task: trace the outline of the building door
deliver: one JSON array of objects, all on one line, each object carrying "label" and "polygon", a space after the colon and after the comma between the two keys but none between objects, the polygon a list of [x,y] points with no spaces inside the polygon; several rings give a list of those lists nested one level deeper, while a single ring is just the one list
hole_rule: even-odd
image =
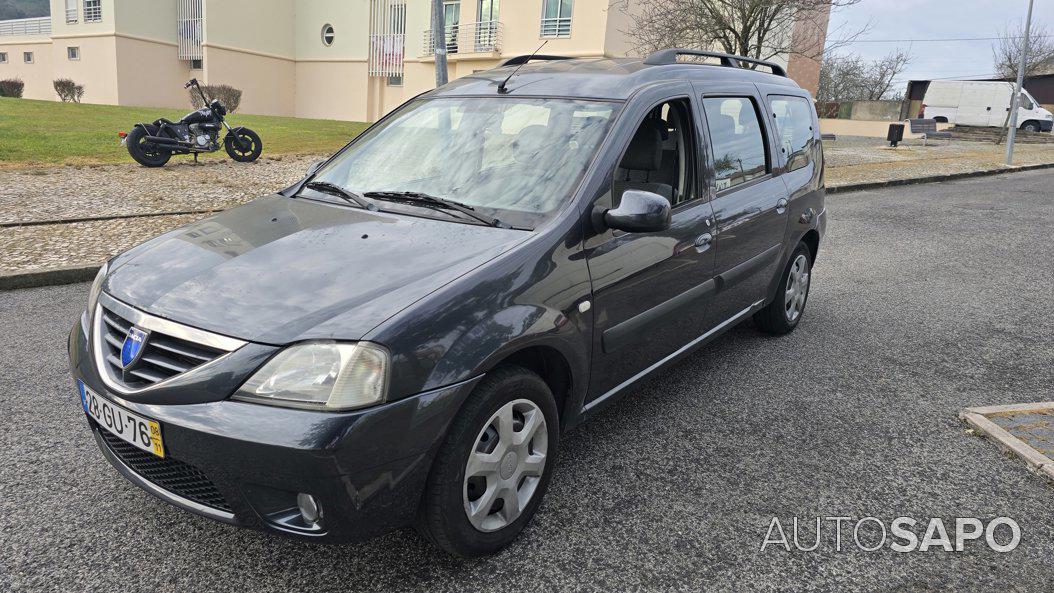
[{"label": "building door", "polygon": [[447,2],[443,4],[444,12],[444,26],[447,49],[449,53],[458,53],[458,34],[460,23],[460,2]]},{"label": "building door", "polygon": [[476,39],[475,38],[477,52],[493,51],[497,42],[499,11],[499,0],[478,0],[477,8]]}]

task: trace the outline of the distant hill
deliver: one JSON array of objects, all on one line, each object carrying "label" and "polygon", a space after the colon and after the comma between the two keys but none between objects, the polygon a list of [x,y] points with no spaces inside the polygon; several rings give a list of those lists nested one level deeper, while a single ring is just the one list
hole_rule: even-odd
[{"label": "distant hill", "polygon": [[0,20],[48,16],[50,13],[49,4],[49,0],[0,0]]}]

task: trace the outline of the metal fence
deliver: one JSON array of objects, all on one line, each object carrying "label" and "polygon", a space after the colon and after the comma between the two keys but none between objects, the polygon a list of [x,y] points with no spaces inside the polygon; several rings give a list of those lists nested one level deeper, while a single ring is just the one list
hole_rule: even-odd
[{"label": "metal fence", "polygon": [[[460,24],[446,27],[444,31],[444,36],[448,53],[475,53],[500,52],[501,48],[503,29],[501,22],[495,20]],[[423,32],[422,49],[422,55],[433,55],[435,45],[433,31],[430,29]]]},{"label": "metal fence", "polygon": [[50,17],[39,17],[35,18],[16,19],[0,21],[0,36],[44,35],[50,35],[52,30]]}]

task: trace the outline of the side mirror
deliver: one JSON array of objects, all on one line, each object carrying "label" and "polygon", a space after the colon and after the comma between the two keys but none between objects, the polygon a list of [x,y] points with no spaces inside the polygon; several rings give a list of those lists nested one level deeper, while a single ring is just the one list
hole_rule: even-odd
[{"label": "side mirror", "polygon": [[622,195],[618,208],[607,210],[604,214],[604,221],[608,227],[628,232],[655,232],[664,230],[670,227],[671,221],[671,209],[670,202],[659,194],[638,190],[626,190]]}]

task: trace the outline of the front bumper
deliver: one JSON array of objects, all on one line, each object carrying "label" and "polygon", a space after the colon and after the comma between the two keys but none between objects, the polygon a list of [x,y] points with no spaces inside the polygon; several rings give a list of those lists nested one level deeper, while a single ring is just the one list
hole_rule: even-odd
[{"label": "front bumper", "polygon": [[1051,132],[1054,127],[1054,120],[1041,120],[1039,123],[1041,132]]},{"label": "front bumper", "polygon": [[[334,541],[362,540],[406,525],[414,518],[433,457],[451,420],[479,378],[360,411],[333,413],[289,409],[229,400],[179,405],[162,405],[128,401],[109,391],[98,375],[90,353],[85,315],[68,338],[71,373],[91,390],[132,411],[160,422],[166,450],[166,466],[146,468],[105,441],[103,429],[87,419],[105,456],[127,479],[165,501],[203,516],[241,526]],[[296,493],[313,494],[324,511],[319,526],[309,527],[294,521]],[[197,480],[184,491],[170,485],[188,483],[178,472],[189,472]],[[210,485],[223,498],[195,496]]]}]

